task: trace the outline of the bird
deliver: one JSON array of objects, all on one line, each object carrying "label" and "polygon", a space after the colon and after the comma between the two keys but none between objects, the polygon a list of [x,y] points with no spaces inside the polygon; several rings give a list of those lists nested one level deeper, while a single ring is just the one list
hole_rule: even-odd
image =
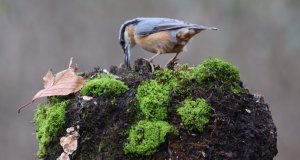
[{"label": "bird", "polygon": [[170,53],[177,53],[174,57],[169,60],[168,64],[176,62],[179,54],[192,37],[204,30],[219,30],[215,27],[212,27],[201,25],[194,24],[179,20],[175,19],[168,18],[150,17],[140,17],[125,21],[121,26],[119,30],[119,41],[125,55],[124,60],[125,65],[130,68],[131,50],[136,44],[145,50],[156,54],[150,58],[146,60],[152,63],[155,58],[161,54]]}]

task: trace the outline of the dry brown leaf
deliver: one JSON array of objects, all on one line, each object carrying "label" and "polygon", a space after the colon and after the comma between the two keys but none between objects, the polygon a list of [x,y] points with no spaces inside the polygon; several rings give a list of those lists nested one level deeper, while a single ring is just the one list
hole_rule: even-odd
[{"label": "dry brown leaf", "polygon": [[78,139],[80,136],[78,131],[79,127],[77,124],[76,128],[74,127],[67,128],[66,130],[68,134],[65,136],[60,138],[60,144],[63,148],[63,152],[62,153],[57,159],[58,160],[68,160],[70,159],[69,156],[70,155],[75,151],[77,150],[78,144]]},{"label": "dry brown leaf", "polygon": [[85,101],[89,101],[93,99],[93,97],[87,96],[82,96],[83,100]]},{"label": "dry brown leaf", "polygon": [[43,78],[43,79],[44,88],[47,88],[51,86],[52,84],[53,86],[54,80],[54,76],[51,69],[49,69],[47,73]]},{"label": "dry brown leaf", "polygon": [[76,152],[77,146],[77,139],[79,138],[79,134],[77,133],[75,134],[69,135],[65,137],[62,137],[60,140],[60,144],[63,148],[64,152],[68,154],[69,155],[73,153],[75,150]]},{"label": "dry brown leaf", "polygon": [[47,73],[43,78],[44,89],[43,89],[36,93],[36,94],[32,99],[32,101],[19,109],[18,112],[19,114],[21,109],[32,103],[37,99],[43,97],[53,96],[64,95],[69,95],[70,93],[74,93],[78,91],[82,88],[85,83],[85,81],[83,77],[79,76],[76,75],[76,67],[71,67],[72,63],[72,57],[69,64],[69,68],[58,73],[54,76],[51,69],[47,72]]},{"label": "dry brown leaf", "polygon": [[63,152],[62,152],[60,156],[60,157],[57,158],[57,160],[70,160],[69,155],[67,153]]},{"label": "dry brown leaf", "polygon": [[75,72],[75,68],[69,68],[67,69],[62,71],[56,74],[54,77],[51,70],[47,71],[49,72],[43,77],[44,85],[45,89],[40,90],[33,98],[32,101],[36,100],[38,98],[52,96],[63,95],[67,95],[71,93],[74,93],[80,90],[83,86],[85,82],[85,81],[82,76],[77,76]]}]

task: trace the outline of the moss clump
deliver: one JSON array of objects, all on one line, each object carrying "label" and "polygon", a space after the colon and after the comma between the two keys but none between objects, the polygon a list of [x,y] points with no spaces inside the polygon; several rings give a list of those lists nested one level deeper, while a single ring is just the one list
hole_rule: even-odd
[{"label": "moss clump", "polygon": [[145,155],[150,155],[154,153],[159,145],[165,141],[166,136],[170,133],[176,133],[176,129],[174,128],[168,123],[164,121],[153,121],[155,122],[143,120],[145,121],[140,121],[135,125],[132,127],[129,133],[128,143],[126,144],[125,145],[124,150],[126,154],[130,153],[134,154]]},{"label": "moss clump", "polygon": [[194,101],[190,99],[186,99],[183,104],[183,106],[180,106],[177,110],[177,111],[181,118],[185,127],[189,130],[197,129],[198,131],[202,132],[209,120],[210,112],[211,109],[205,100],[201,98],[199,98]]},{"label": "moss clump", "polygon": [[195,67],[193,70],[196,80],[200,85],[204,85],[205,87],[210,88],[218,89],[221,87],[225,87],[229,89],[233,92],[237,94],[239,94],[242,90],[241,86],[239,85],[240,81],[240,78],[238,69],[234,65],[220,59],[216,58],[211,58],[207,59],[201,64]]},{"label": "moss clump", "polygon": [[50,99],[48,104],[39,104],[35,113],[34,118],[34,122],[36,125],[36,137],[38,141],[39,145],[39,150],[38,148],[37,156],[38,158],[42,158],[46,155],[46,151],[45,147],[47,143],[51,141],[58,131],[62,128],[65,123],[65,115],[66,107],[69,103],[69,101],[68,100],[62,101],[59,102],[56,98],[52,100]]},{"label": "moss clump", "polygon": [[146,119],[159,120],[163,120],[166,118],[167,114],[167,108],[169,101],[169,92],[167,88],[156,81],[152,80],[150,81],[142,84],[138,87],[136,96],[137,100],[138,106],[141,110],[145,116]]},{"label": "moss clump", "polygon": [[125,85],[122,81],[118,80],[117,80],[111,76],[102,74],[94,79],[91,80],[87,82],[83,88],[81,90],[81,94],[85,96],[96,96],[107,95],[105,96],[117,95],[125,92],[128,90],[128,86]]},{"label": "moss clump", "polygon": [[175,94],[180,96],[184,98],[190,96],[191,92],[191,87],[190,87],[192,83],[193,75],[191,72],[192,71],[190,67],[187,65],[183,65],[178,67],[173,70],[167,69],[159,70],[155,71],[155,74],[157,78],[155,80],[159,82],[161,84],[165,85],[169,90],[174,92]]}]

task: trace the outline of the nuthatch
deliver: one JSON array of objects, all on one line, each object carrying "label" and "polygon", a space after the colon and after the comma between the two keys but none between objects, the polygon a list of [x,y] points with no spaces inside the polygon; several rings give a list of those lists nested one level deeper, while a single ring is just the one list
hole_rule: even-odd
[{"label": "nuthatch", "polygon": [[151,18],[141,17],[130,20],[124,22],[121,27],[119,31],[119,40],[123,50],[125,54],[125,63],[127,67],[130,67],[131,48],[135,46],[136,44],[148,51],[156,54],[147,61],[152,62],[154,58],[161,54],[168,53],[177,53],[168,63],[175,62],[177,59],[178,54],[182,51],[184,47],[192,37],[203,30],[217,30],[217,28],[188,23],[180,20],[165,18]]}]

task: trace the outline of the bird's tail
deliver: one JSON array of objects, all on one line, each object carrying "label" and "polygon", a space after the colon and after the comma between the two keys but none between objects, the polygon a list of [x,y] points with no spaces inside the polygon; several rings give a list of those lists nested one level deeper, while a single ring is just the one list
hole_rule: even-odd
[{"label": "bird's tail", "polygon": [[214,27],[205,26],[201,25],[196,25],[192,27],[191,28],[199,30],[218,30],[218,28]]}]

